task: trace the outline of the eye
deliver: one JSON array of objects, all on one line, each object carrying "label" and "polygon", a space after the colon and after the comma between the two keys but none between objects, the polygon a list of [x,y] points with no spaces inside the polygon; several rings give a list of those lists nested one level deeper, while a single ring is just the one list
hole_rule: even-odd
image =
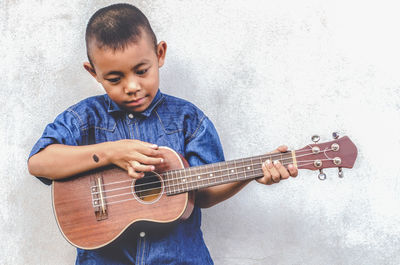
[{"label": "eye", "polygon": [[142,69],[144,70],[140,70],[136,71],[136,74],[140,75],[144,75],[148,70],[149,69]]},{"label": "eye", "polygon": [[109,79],[105,79],[111,83],[116,83],[120,81],[120,78],[113,78]]}]

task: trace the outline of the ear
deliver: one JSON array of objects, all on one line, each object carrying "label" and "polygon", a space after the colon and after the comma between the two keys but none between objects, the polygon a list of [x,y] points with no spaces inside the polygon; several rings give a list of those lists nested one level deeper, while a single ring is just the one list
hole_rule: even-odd
[{"label": "ear", "polygon": [[167,45],[166,42],[162,41],[157,45],[157,50],[158,64],[159,68],[163,66],[165,59],[167,49]]},{"label": "ear", "polygon": [[97,81],[97,75],[94,68],[93,67],[89,62],[85,62],[84,61],[83,66],[87,72],[88,71]]}]

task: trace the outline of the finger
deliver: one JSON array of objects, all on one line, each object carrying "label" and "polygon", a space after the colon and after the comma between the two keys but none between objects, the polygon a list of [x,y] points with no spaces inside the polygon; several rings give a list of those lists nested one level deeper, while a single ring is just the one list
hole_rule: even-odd
[{"label": "finger", "polygon": [[290,176],[295,177],[298,175],[298,170],[293,164],[289,164],[288,166],[288,170],[290,174]]},{"label": "finger", "polygon": [[146,143],[147,144],[135,144],[127,148],[131,149],[131,153],[132,155],[136,155],[137,153],[147,155],[145,156],[158,157],[161,155],[158,149],[158,146],[156,145],[151,146]]},{"label": "finger", "polygon": [[277,160],[272,163],[267,164],[267,167],[271,175],[271,180],[275,183],[279,183],[280,179],[280,174],[276,167],[274,165],[278,162],[280,161],[277,161]]},{"label": "finger", "polygon": [[137,153],[135,157],[132,158],[142,164],[149,165],[156,165],[160,164],[164,162],[163,158],[155,157],[150,157],[140,153]]},{"label": "finger", "polygon": [[273,184],[272,183],[271,179],[271,175],[267,168],[266,167],[266,162],[265,162],[263,163],[262,164],[262,168],[263,174],[264,176],[260,178],[256,179],[256,181],[262,184],[269,185]]},{"label": "finger", "polygon": [[288,171],[280,162],[280,161],[276,160],[274,164],[276,168],[280,175],[280,179],[285,179],[289,178],[290,175]]},{"label": "finger", "polygon": [[131,163],[132,167],[135,170],[133,171],[140,172],[148,172],[153,171],[155,170],[155,166],[151,165],[145,165],[141,164],[136,161],[132,161],[137,163]]},{"label": "finger", "polygon": [[279,152],[285,152],[289,149],[288,148],[286,145],[282,145],[280,146],[274,151]]},{"label": "finger", "polygon": [[129,176],[135,179],[138,179],[144,177],[144,173],[140,173],[135,171],[131,165],[130,163],[127,167],[128,173]]},{"label": "finger", "polygon": [[286,145],[282,145],[278,147],[273,151],[268,153],[268,154],[272,154],[281,152],[285,152],[289,149],[288,148]]},{"label": "finger", "polygon": [[135,161],[129,161],[130,167],[132,168],[133,172],[133,177],[136,178],[140,178],[144,177],[144,173],[137,169],[141,166],[139,162]]},{"label": "finger", "polygon": [[132,140],[135,141],[137,143],[141,144],[142,146],[156,150],[158,149],[158,145],[142,141],[138,140]]},{"label": "finger", "polygon": [[138,151],[138,152],[148,156],[155,157],[160,156],[161,154],[161,153],[158,149],[158,145],[157,148],[150,147],[148,146],[142,145],[135,149]]},{"label": "finger", "polygon": [[280,175],[278,171],[274,166],[274,165],[270,160],[266,160],[265,163],[265,165],[268,171],[271,176],[270,178],[271,184],[275,183],[279,183],[280,179]]}]

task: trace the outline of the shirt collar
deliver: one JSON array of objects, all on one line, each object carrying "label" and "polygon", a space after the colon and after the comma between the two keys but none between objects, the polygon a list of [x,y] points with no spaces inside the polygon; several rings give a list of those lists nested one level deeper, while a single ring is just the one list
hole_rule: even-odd
[{"label": "shirt collar", "polygon": [[[156,94],[148,108],[140,113],[136,113],[132,112],[135,116],[140,116],[149,117],[152,112],[163,100],[164,99],[164,95],[161,93],[159,89],[158,90]],[[121,112],[123,112],[126,111],[119,107],[119,105],[114,102],[114,101],[110,99],[108,95],[107,94],[105,95],[108,102],[108,113]]]}]

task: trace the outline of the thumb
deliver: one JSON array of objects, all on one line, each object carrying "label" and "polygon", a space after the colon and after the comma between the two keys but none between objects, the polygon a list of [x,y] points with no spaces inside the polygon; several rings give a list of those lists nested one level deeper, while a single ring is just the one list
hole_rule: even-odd
[{"label": "thumb", "polygon": [[285,145],[282,145],[278,147],[274,152],[286,152],[288,149],[289,148]]}]

